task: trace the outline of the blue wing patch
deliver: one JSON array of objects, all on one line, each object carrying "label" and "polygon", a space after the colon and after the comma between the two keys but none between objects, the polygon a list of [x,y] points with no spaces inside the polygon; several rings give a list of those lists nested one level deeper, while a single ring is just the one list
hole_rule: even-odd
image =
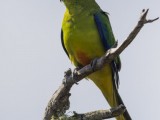
[{"label": "blue wing patch", "polygon": [[107,38],[109,35],[108,36],[107,32],[108,34],[107,29],[101,20],[100,16],[101,17],[98,13],[94,15],[94,19],[99,33],[100,35],[101,40],[105,50],[107,50],[111,48],[112,47],[108,45],[110,44],[107,43]]}]

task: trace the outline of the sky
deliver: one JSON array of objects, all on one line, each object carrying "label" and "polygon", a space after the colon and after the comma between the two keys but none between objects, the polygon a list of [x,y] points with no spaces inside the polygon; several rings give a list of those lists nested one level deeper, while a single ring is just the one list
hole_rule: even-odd
[{"label": "sky", "polygon": [[[65,8],[63,3],[58,0],[0,0],[0,120],[42,120],[46,106],[52,95],[62,82],[64,72],[69,68],[74,68],[64,52],[61,44],[60,35],[61,25]],[[160,40],[160,33],[159,35],[160,27],[160,21],[157,21],[151,24],[146,24],[135,39],[120,56],[122,61],[122,69],[120,72],[120,85],[119,92],[133,120],[159,120],[160,96],[160,78],[159,74],[160,60]],[[160,4],[159,0],[145,1],[147,0],[136,0],[132,1],[124,0],[119,1],[111,0],[97,0],[102,9],[110,14],[110,19],[115,38],[121,43],[126,39],[128,35],[133,29],[139,19],[142,9],[150,9],[147,18],[153,18],[160,17]],[[110,108],[101,93],[91,81],[83,79],[78,85],[76,85],[72,88],[70,100],[71,104],[68,114],[74,111],[81,113],[87,112],[100,109],[108,109]]]}]

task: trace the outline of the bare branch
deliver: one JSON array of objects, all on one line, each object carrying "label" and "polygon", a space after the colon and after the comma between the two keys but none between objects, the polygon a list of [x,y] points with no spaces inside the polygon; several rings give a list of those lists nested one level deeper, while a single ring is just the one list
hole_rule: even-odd
[{"label": "bare branch", "polygon": [[119,115],[124,113],[126,109],[124,105],[119,105],[118,107],[109,109],[110,110],[99,110],[86,113],[82,114],[77,114],[79,113],[74,112],[74,115],[69,117],[70,116],[64,116],[66,115],[59,117],[61,118],[57,118],[52,116],[52,119],[50,120],[60,120],[58,119],[63,120],[101,120],[105,118],[105,119],[110,118],[116,117],[119,116]]},{"label": "bare branch", "polygon": [[[69,70],[66,72],[65,73],[64,81],[57,91],[54,93],[46,108],[45,113],[43,120],[50,120],[52,116],[57,117],[64,115],[64,114],[69,107],[69,98],[70,94],[69,92],[73,84],[78,82],[82,79],[86,77],[90,74],[102,68],[105,64],[109,63],[117,56],[132,42],[144,25],[144,24],[153,22],[159,19],[160,18],[158,18],[151,20],[146,20],[146,17],[148,13],[149,9],[145,10],[142,11],[142,14],[138,23],[131,33],[129,35],[127,38],[121,45],[114,48],[109,49],[106,53],[105,55],[98,59],[94,67],[94,71],[90,64],[84,67],[73,74],[71,70]],[[103,117],[103,119],[107,118],[108,117]],[[112,115],[111,117],[116,117]],[[86,119],[88,120],[90,118]]]}]

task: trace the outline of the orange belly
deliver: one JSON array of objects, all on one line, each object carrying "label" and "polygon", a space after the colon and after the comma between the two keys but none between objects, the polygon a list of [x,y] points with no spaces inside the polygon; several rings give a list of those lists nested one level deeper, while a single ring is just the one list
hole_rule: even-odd
[{"label": "orange belly", "polygon": [[77,54],[76,57],[77,55],[77,60],[80,64],[84,66],[90,63],[91,61],[91,59],[83,52],[79,51],[75,54]]}]

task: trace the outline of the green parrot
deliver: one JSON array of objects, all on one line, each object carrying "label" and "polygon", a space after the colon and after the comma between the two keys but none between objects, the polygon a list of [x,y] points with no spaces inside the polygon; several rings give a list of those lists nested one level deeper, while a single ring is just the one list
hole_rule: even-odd
[{"label": "green parrot", "polygon": [[[62,24],[61,39],[64,50],[73,64],[77,67],[80,68],[92,62],[97,58],[100,57],[105,54],[106,51],[112,47],[113,47],[116,42],[115,40],[107,13],[103,12],[95,0],[61,0],[59,1],[63,1],[66,7],[66,11],[64,15],[63,23]],[[119,56],[109,64],[105,65],[102,69],[89,75],[87,78],[91,79],[101,91],[111,107],[116,107],[121,104],[124,104],[119,94],[117,89],[118,89],[119,80],[118,71],[120,71],[121,67],[121,62]],[[123,115],[116,117],[117,120],[131,120],[131,118],[127,111],[125,111]]]}]

